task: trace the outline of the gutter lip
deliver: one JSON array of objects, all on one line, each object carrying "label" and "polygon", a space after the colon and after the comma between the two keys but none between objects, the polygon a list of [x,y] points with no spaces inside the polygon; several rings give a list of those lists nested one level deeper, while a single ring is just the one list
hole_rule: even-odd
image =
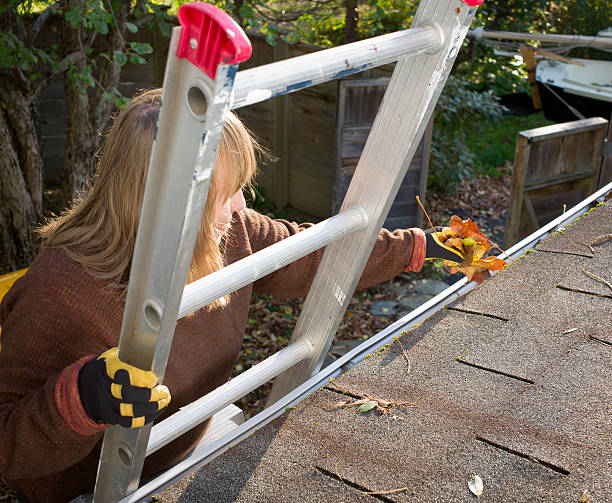
[{"label": "gutter lip", "polygon": [[[130,503],[143,501],[155,493],[183,478],[193,471],[207,463],[281,415],[286,411],[315,391],[325,386],[328,382],[361,362],[367,354],[374,352],[392,341],[394,337],[423,321],[449,302],[473,289],[476,283],[467,284],[467,279],[463,278],[413,311],[362,343],[317,373],[308,380],[278,401],[246,421],[211,444],[198,455],[187,458],[170,468],[123,499],[118,503]],[[612,181],[541,228],[514,245],[504,253],[500,254],[498,258],[518,258],[527,250],[533,248],[542,240],[564,227],[589,211],[591,203],[603,199],[605,195],[612,191]]]}]

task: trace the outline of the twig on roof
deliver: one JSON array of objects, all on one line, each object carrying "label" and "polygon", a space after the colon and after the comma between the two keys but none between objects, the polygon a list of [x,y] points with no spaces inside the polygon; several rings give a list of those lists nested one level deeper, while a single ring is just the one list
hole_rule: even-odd
[{"label": "twig on roof", "polygon": [[398,336],[395,336],[393,339],[398,342],[405,358],[408,364],[408,368],[407,373],[410,373],[411,368],[411,364],[407,354]]},{"label": "twig on roof", "polygon": [[339,479],[343,484],[344,482],[344,481],[339,472],[338,463],[337,461],[336,464],[336,474]]},{"label": "twig on roof", "polygon": [[391,494],[401,492],[408,490],[409,490],[409,487],[402,487],[404,488],[395,489],[384,491],[370,491],[366,492],[364,491],[360,491],[364,494],[376,495],[376,494],[380,495],[387,494]]},{"label": "twig on roof", "polygon": [[612,240],[612,234],[604,234],[599,236],[589,243],[583,241],[575,243],[580,244],[587,246],[590,249],[592,253],[595,253],[593,246],[601,244],[606,242]]},{"label": "twig on roof", "polygon": [[592,246],[604,243],[605,242],[612,240],[612,234],[606,234],[598,236],[595,240],[594,240],[589,243]]},{"label": "twig on roof", "polygon": [[374,408],[380,413],[389,415],[395,419],[405,419],[390,412],[390,407],[393,405],[402,405],[410,407],[417,407],[418,404],[406,401],[392,401],[366,395],[355,390],[338,385],[332,380],[329,382],[343,391],[343,394],[350,393],[357,397],[362,397],[359,399],[351,398],[351,399],[327,406],[323,406],[323,410],[330,410],[347,407],[359,406],[373,402],[371,405],[364,410],[360,410],[360,412],[365,412]]},{"label": "twig on roof", "polygon": [[357,392],[357,391],[350,388],[339,385],[332,379],[330,379],[328,384],[331,384],[337,388],[343,390],[343,394],[346,394],[346,392],[349,392],[356,396],[364,396]]},{"label": "twig on roof", "polygon": [[576,242],[576,244],[581,244],[588,247],[593,254],[595,253],[595,251],[591,244],[583,241],[579,241],[581,242]]},{"label": "twig on roof", "polygon": [[583,274],[584,273],[588,276],[592,278],[605,284],[612,290],[612,284],[603,278],[600,277],[595,274],[584,269],[582,269]]}]

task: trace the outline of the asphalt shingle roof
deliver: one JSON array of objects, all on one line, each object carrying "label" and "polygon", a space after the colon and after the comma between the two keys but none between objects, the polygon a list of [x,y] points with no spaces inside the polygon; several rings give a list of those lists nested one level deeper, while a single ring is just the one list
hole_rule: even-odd
[{"label": "asphalt shingle roof", "polygon": [[[477,288],[438,312],[383,351],[373,355],[334,381],[340,386],[351,389],[350,395],[411,402],[415,405],[391,405],[391,415],[373,410],[359,414],[354,407],[331,407],[350,398],[332,384],[318,391],[292,410],[194,473],[157,495],[160,502],[237,502],[406,501],[449,502],[476,501],[467,486],[473,474],[479,474],[485,485],[480,501],[543,502],[577,501],[600,502],[612,501],[612,288],[584,274],[584,269],[612,282],[612,240],[593,246],[594,252],[582,243],[612,232],[612,201],[598,207]],[[407,488],[397,493],[368,495],[364,492]]]}]

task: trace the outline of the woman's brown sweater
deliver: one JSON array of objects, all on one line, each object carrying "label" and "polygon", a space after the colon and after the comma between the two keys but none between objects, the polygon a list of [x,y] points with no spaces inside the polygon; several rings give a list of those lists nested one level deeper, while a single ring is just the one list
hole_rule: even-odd
[{"label": "woman's brown sweater", "polygon": [[[78,393],[78,373],[86,362],[118,343],[123,307],[121,299],[59,250],[45,249],[39,254],[26,275],[15,283],[0,305],[1,346],[0,357],[0,474],[14,487],[33,502],[63,502],[93,489],[103,432],[107,426],[94,423],[85,415]],[[323,253],[319,250],[235,292],[227,307],[210,312],[202,311],[177,323],[164,381],[171,392],[172,400],[161,420],[229,380],[243,338],[252,292],[272,294],[281,297],[305,296]],[[425,256],[425,239],[421,230],[382,231],[358,286],[363,287],[390,279],[404,270],[420,270]],[[250,210],[235,214],[225,252],[226,263],[231,263],[298,232],[307,226],[271,219]],[[157,472],[181,459],[202,437],[207,426],[205,422],[145,459],[144,475]]]}]

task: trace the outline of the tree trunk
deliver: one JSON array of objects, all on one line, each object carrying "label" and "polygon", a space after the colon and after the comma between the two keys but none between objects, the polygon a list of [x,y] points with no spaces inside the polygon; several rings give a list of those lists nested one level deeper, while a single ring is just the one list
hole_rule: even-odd
[{"label": "tree trunk", "polygon": [[[78,87],[69,76],[69,72],[64,73],[64,83],[67,120],[67,133],[61,187],[63,204],[68,204],[73,198],[86,189],[95,169],[95,155],[100,146],[103,131],[107,124],[113,107],[113,100],[104,100],[103,93],[119,85],[121,67],[112,61],[101,60],[99,64],[98,87],[86,95],[81,94]],[[106,38],[106,48],[104,52],[111,55],[116,51],[126,51],[126,24],[129,7],[129,3],[124,3],[119,10],[115,12],[115,28],[110,30]],[[78,39],[82,34],[68,26],[64,26],[65,39],[70,41],[69,47],[74,50],[82,46],[83,41]],[[88,64],[84,50],[81,55],[72,62],[77,72],[82,71]],[[89,43],[93,46],[94,39],[90,38]]]},{"label": "tree trunk", "polygon": [[358,6],[358,0],[344,0],[345,14],[345,27],[343,43],[348,43],[353,42],[359,40],[357,29],[359,17],[357,8]]},{"label": "tree trunk", "polygon": [[29,99],[8,86],[3,85],[3,99],[0,106],[0,146],[0,274],[10,272],[29,265],[38,251],[38,243],[34,229],[42,221],[42,158],[35,126],[34,116]]},{"label": "tree trunk", "polygon": [[[64,153],[64,163],[62,171],[62,183],[61,190],[63,203],[67,204],[80,192],[84,190],[93,170],[93,157],[99,144],[98,133],[92,126],[89,99],[82,96],[77,88],[67,74],[64,74],[64,81],[67,127],[66,143]],[[84,56],[75,62],[76,69],[81,70],[86,64]]]}]

